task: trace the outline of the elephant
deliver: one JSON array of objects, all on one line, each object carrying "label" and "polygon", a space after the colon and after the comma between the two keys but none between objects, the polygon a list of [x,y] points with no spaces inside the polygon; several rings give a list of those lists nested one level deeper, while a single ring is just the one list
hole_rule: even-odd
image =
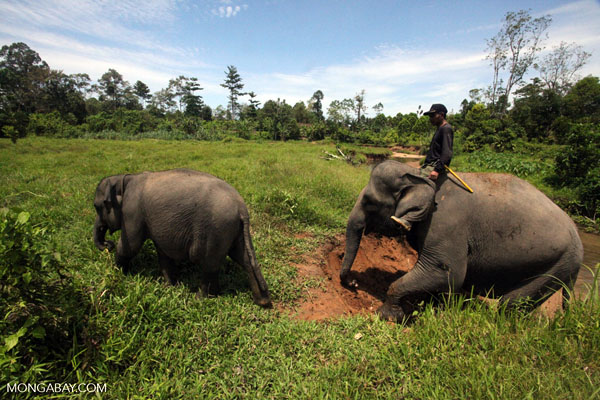
[{"label": "elephant", "polygon": [[567,300],[576,280],[583,257],[583,249],[576,226],[567,214],[531,184],[512,175],[495,173],[461,173],[461,177],[473,189],[473,193],[468,192],[456,178],[442,173],[435,183],[419,174],[419,170],[394,160],[387,160],[373,167],[368,183],[360,193],[347,222],[345,251],[340,274],[341,283],[350,288],[358,286],[350,272],[364,232],[374,230],[390,235],[397,235],[401,233],[391,217],[403,216],[414,223],[412,229],[405,233],[408,241],[419,254],[413,269],[389,285],[384,304],[376,311],[382,319],[396,321],[408,321],[418,302],[439,294],[463,291],[499,299],[508,308],[522,307],[527,310],[532,309],[563,286],[563,304]]},{"label": "elephant", "polygon": [[130,260],[138,253],[146,239],[151,239],[157,250],[160,268],[167,282],[174,285],[177,281],[175,268],[178,262],[188,261],[201,267],[201,290],[206,295],[219,293],[218,279],[220,266],[224,263],[226,255],[245,268],[248,276],[254,302],[263,307],[272,307],[268,288],[257,261],[250,234],[249,214],[242,197],[230,184],[210,174],[187,169],[175,169],[166,171],[116,175],[102,179],[96,189],[94,204],[97,213],[93,233],[94,243],[98,249],[111,251],[115,247],[114,242],[105,240],[106,232],[122,231],[116,249],[116,263],[127,273]]}]

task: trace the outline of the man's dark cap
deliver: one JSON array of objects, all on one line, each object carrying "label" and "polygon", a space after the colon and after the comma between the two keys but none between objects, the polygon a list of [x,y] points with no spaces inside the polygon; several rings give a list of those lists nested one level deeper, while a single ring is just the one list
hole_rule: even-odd
[{"label": "man's dark cap", "polygon": [[424,113],[424,115],[428,116],[437,113],[443,113],[445,116],[447,113],[447,108],[442,104],[433,104],[430,109],[430,110]]}]

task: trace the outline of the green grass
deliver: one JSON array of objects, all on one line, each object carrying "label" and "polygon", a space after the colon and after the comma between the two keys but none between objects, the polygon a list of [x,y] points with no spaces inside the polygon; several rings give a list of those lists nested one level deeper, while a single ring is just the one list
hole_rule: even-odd
[{"label": "green grass", "polygon": [[[78,330],[69,359],[54,361],[57,368],[39,374],[40,378],[55,382],[106,382],[108,391],[101,396],[109,399],[140,398],[440,398],[565,398],[586,399],[600,396],[600,311],[597,295],[551,320],[537,316],[497,312],[479,302],[453,298],[446,307],[427,306],[412,327],[389,324],[367,315],[319,323],[295,321],[276,309],[264,311],[253,304],[244,274],[236,267],[222,275],[223,296],[199,300],[186,285],[167,287],[160,276],[153,246],[148,243],[134,262],[135,274],[125,275],[114,265],[114,255],[100,252],[92,245],[93,193],[100,178],[113,174],[186,167],[209,172],[230,182],[246,200],[251,213],[252,234],[258,258],[276,303],[293,306],[303,293],[291,264],[332,235],[344,232],[347,217],[370,172],[367,166],[353,167],[344,162],[321,160],[323,150],[334,152],[334,145],[300,143],[210,142],[67,140],[27,138],[14,145],[7,140],[0,141],[0,206],[30,211],[32,220],[54,226],[53,240],[66,270],[70,272],[86,316],[72,329]],[[0,392],[5,395],[6,382],[0,382]]]}]

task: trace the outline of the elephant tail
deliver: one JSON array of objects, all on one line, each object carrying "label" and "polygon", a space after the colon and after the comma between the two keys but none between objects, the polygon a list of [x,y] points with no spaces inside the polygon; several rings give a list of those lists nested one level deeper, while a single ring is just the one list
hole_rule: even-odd
[{"label": "elephant tail", "polygon": [[250,264],[252,272],[260,290],[264,293],[268,293],[268,289],[267,285],[257,261],[251,238],[250,231],[250,224],[248,212],[244,210],[240,215],[243,228],[244,250],[246,254],[247,259]]}]

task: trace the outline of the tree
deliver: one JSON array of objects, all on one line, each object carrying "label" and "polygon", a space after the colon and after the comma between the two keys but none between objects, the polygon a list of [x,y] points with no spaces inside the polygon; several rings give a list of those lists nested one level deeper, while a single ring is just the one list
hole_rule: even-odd
[{"label": "tree", "polygon": [[134,84],[133,88],[133,92],[139,99],[142,105],[145,106],[147,101],[152,97],[149,87],[144,83],[139,80]]},{"label": "tree", "polygon": [[61,115],[64,118],[71,114],[76,118],[77,122],[82,123],[87,115],[85,100],[85,93],[86,89],[89,85],[90,79],[87,74],[66,75],[62,71],[50,70],[44,82],[40,104],[37,108],[37,112],[47,112],[58,111]]},{"label": "tree", "polygon": [[36,111],[36,107],[39,101],[44,81],[50,70],[47,63],[41,59],[38,53],[31,49],[23,42],[14,43],[9,46],[5,45],[0,50],[0,107],[7,112],[24,112],[28,113]]},{"label": "tree", "polygon": [[505,16],[504,23],[497,35],[487,41],[488,58],[493,68],[493,77],[492,84],[488,90],[488,97],[494,110],[497,110],[500,115],[504,115],[508,106],[508,102],[514,88],[521,83],[530,66],[533,65],[538,53],[541,49],[540,45],[544,34],[553,19],[548,15],[533,19],[528,11],[521,10],[517,12],[508,12]]},{"label": "tree", "polygon": [[257,111],[261,103],[256,98],[257,95],[252,91],[247,93],[250,99],[249,100],[249,105],[248,105],[246,113],[245,113],[247,117],[252,118],[256,118],[257,116]]},{"label": "tree", "polygon": [[300,136],[300,131],[296,121],[293,116],[293,108],[283,100],[277,99],[277,101],[269,100],[265,103],[259,114],[259,121],[261,129],[268,131],[272,136],[272,140],[279,140],[298,139]]},{"label": "tree", "polygon": [[322,105],[322,101],[324,97],[324,95],[322,91],[321,90],[317,90],[312,96],[308,103],[308,109],[316,115],[319,121],[323,121],[324,119]]},{"label": "tree", "polygon": [[351,117],[351,113],[353,113],[354,108],[353,99],[345,99],[341,101],[337,100],[332,101],[329,106],[328,111],[328,119],[334,122],[340,124],[350,125]]},{"label": "tree", "polygon": [[310,115],[306,106],[304,102],[303,101],[299,101],[294,105],[292,110],[294,119],[299,123],[308,123],[310,120]]},{"label": "tree", "polygon": [[380,102],[371,108],[375,111],[376,115],[382,114],[384,107],[382,103]]},{"label": "tree", "polygon": [[167,89],[162,89],[159,91],[154,93],[150,101],[150,108],[155,112],[159,114],[164,114],[170,111],[175,107],[177,103],[175,102],[173,93]]},{"label": "tree", "polygon": [[598,77],[593,76],[589,76],[577,82],[564,98],[564,114],[574,121],[581,122],[600,123],[600,82]]},{"label": "tree", "polygon": [[539,71],[541,80],[546,84],[547,88],[561,95],[566,93],[577,79],[577,73],[585,64],[591,55],[590,53],[583,51],[582,47],[572,43],[561,42],[559,46],[554,47],[553,51],[544,57],[539,64],[533,66]]},{"label": "tree", "polygon": [[114,69],[109,69],[98,81],[98,89],[100,93],[100,101],[108,101],[111,105],[113,110],[125,104],[126,94],[132,91],[131,90],[129,83],[123,79],[123,76]]},{"label": "tree", "polygon": [[204,104],[201,96],[195,94],[195,92],[203,89],[198,82],[197,78],[193,77],[189,78],[185,78],[185,83],[183,87],[183,96],[182,101],[185,105],[185,113],[188,115],[201,116],[203,112]]},{"label": "tree", "polygon": [[530,84],[524,86],[515,92],[514,107],[509,111],[513,121],[525,130],[526,135],[530,139],[547,139],[554,121],[560,115],[561,103],[561,98],[555,91],[547,89],[539,78],[534,78]]},{"label": "tree", "polygon": [[[203,90],[198,82],[198,79],[194,77],[187,77],[180,75],[179,77],[170,80],[167,90],[172,94],[173,100],[177,99],[179,111],[184,111],[183,105],[185,107],[185,111],[189,114],[194,114],[198,115],[203,103],[201,96],[196,95],[195,92],[199,90]],[[186,110],[189,106],[190,110]]]},{"label": "tree", "polygon": [[365,94],[365,90],[363,88],[363,90],[355,95],[353,103],[353,108],[355,113],[357,117],[356,122],[357,120],[357,124],[361,124],[361,113],[362,113],[366,112],[367,108],[364,101]]},{"label": "tree", "polygon": [[235,119],[236,110],[239,108],[239,104],[237,102],[238,97],[244,95],[241,91],[243,89],[244,85],[236,67],[231,65],[227,67],[225,83],[220,85],[223,87],[228,89],[230,93],[228,97],[229,101],[230,119]]},{"label": "tree", "polygon": [[225,120],[228,116],[228,111],[221,105],[220,105],[216,107],[213,114],[213,118],[219,120]]}]

